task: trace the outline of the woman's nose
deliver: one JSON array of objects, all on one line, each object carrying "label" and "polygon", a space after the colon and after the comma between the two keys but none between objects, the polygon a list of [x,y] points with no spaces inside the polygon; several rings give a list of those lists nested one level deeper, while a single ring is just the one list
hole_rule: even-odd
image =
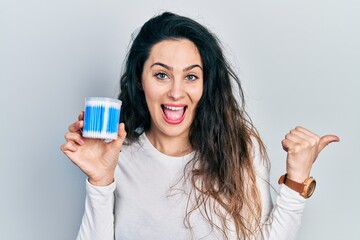
[{"label": "woman's nose", "polygon": [[174,100],[178,100],[185,96],[184,90],[183,81],[180,80],[182,79],[176,79],[172,81],[168,94],[168,96]]}]

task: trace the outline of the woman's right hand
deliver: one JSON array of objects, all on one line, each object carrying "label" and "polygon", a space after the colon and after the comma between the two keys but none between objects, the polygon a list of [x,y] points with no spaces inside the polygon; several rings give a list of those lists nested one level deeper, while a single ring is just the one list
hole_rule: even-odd
[{"label": "woman's right hand", "polygon": [[75,164],[88,176],[88,179],[91,184],[99,186],[105,186],[111,184],[114,180],[114,174],[123,142],[126,136],[125,126],[122,122],[119,126],[118,138],[110,142],[106,142],[100,139],[82,138],[81,130],[84,124],[83,117],[84,119],[84,113],[83,111],[78,115],[78,120],[69,126],[68,131],[65,135],[66,143],[60,146],[61,151]]}]

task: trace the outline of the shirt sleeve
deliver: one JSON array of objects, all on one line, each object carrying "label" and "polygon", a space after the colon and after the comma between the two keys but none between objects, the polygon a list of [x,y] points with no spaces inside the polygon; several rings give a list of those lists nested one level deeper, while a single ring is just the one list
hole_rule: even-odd
[{"label": "shirt sleeve", "polygon": [[95,186],[89,183],[88,179],[86,182],[86,190],[85,209],[77,239],[78,240],[113,240],[114,238],[114,193],[116,186],[116,181],[107,186]]},{"label": "shirt sleeve", "polygon": [[262,203],[262,208],[261,231],[256,239],[279,240],[288,240],[295,239],[301,224],[301,220],[305,206],[306,200],[297,193],[283,184],[280,186],[280,190],[276,197],[275,206],[273,203],[271,198],[270,189],[269,163],[262,159],[260,153],[255,151],[254,160],[255,169],[257,177],[257,184],[261,195]]}]

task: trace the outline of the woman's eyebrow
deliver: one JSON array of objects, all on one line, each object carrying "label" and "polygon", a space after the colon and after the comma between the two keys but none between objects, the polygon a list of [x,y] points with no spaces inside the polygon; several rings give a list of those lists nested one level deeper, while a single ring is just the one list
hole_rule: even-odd
[{"label": "woman's eyebrow", "polygon": [[[172,67],[160,62],[156,62],[150,66],[152,67],[157,65],[163,67],[168,70],[172,71],[173,69],[173,67]],[[192,69],[197,67],[201,69],[202,70],[203,70],[201,66],[197,64],[192,64],[194,65],[191,65],[183,69],[184,73],[186,71],[188,71]]]},{"label": "woman's eyebrow", "polygon": [[203,70],[201,66],[197,64],[193,64],[195,65],[192,65],[183,69],[184,72],[192,69],[197,67],[201,69],[202,70]]},{"label": "woman's eyebrow", "polygon": [[163,63],[159,62],[156,62],[150,66],[152,67],[156,65],[158,65],[167,69],[168,70],[172,71],[173,69],[173,67],[171,67]]}]

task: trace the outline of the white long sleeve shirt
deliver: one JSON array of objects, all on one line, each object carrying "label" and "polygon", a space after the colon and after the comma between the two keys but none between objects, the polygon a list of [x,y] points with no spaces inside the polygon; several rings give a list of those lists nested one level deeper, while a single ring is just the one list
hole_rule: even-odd
[{"label": "white long sleeve shirt", "polygon": [[[87,182],[86,187],[87,192],[85,203],[85,210],[77,240],[114,240],[148,240],[166,240],[207,239],[211,240],[223,238],[220,232],[212,228],[199,209],[190,215],[191,232],[184,221],[186,215],[189,196],[181,180],[184,173],[184,168],[187,162],[192,159],[193,153],[180,157],[172,157],[162,154],[150,143],[145,134],[141,134],[139,142],[128,146],[123,146],[115,173],[115,181],[108,186],[102,187],[94,186]],[[294,239],[300,226],[302,214],[305,207],[305,199],[295,192],[284,185],[281,186],[274,206],[271,199],[269,181],[269,170],[266,164],[260,158],[260,154],[254,151],[254,164],[257,177],[257,182],[261,197],[263,207],[262,212],[262,233],[255,239],[263,239],[286,240]],[[213,220],[216,222],[216,216]]]}]

